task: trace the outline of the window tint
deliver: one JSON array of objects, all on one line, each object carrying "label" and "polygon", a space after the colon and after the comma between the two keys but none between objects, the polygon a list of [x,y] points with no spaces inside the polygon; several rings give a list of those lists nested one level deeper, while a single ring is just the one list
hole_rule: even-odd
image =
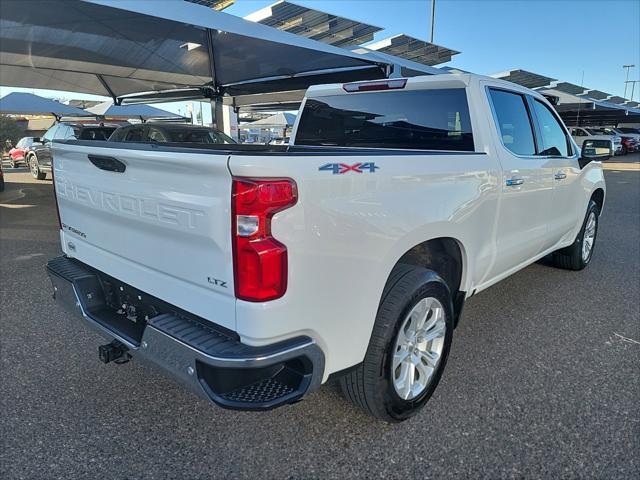
[{"label": "window tint", "polygon": [[163,134],[162,132],[155,128],[150,127],[148,133],[148,140],[152,142],[167,142],[167,140]]},{"label": "window tint", "polygon": [[519,94],[498,90],[491,89],[490,94],[496,115],[500,134],[504,145],[512,152],[518,155],[535,155],[535,146],[533,132],[525,102],[525,98]]},{"label": "window tint", "polygon": [[123,141],[125,136],[128,131],[129,130],[125,127],[118,127],[112,134],[109,138],[110,141]]},{"label": "window tint", "polygon": [[127,131],[124,141],[129,142],[142,142],[143,140],[143,130],[142,126],[137,128],[131,128],[131,129]]},{"label": "window tint", "polygon": [[539,155],[544,156],[561,156],[565,157],[569,155],[568,142],[565,132],[561,125],[554,115],[547,106],[538,100],[533,100],[533,106],[537,119],[540,130],[541,142]]},{"label": "window tint", "polygon": [[91,127],[87,128],[80,128],[76,129],[76,138],[83,140],[96,140],[103,141],[107,140],[116,128],[114,127]]},{"label": "window tint", "polygon": [[329,96],[307,100],[302,114],[295,141],[297,145],[385,148],[445,150],[474,151],[474,146],[465,89],[438,89],[434,90],[423,90],[363,93]]},{"label": "window tint", "polygon": [[210,144],[229,144],[236,142],[222,132],[213,131],[209,129],[200,129],[188,127],[177,128],[167,128],[166,130],[169,136],[171,142],[201,143]]}]

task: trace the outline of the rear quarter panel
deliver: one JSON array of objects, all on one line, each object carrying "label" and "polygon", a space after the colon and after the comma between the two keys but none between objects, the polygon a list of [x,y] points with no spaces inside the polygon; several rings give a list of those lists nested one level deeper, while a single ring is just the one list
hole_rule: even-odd
[{"label": "rear quarter panel", "polygon": [[[298,183],[299,201],[295,206],[276,215],[272,224],[273,235],[287,246],[289,257],[289,279],[287,292],[282,299],[265,303],[236,302],[237,330],[245,342],[253,344],[267,343],[298,334],[307,334],[314,338],[325,352],[327,362],[325,376],[360,362],[366,351],[383,288],[391,270],[400,257],[415,245],[432,238],[449,237],[457,239],[466,257],[463,290],[483,275],[493,259],[493,235],[498,193],[498,163],[492,156],[480,153],[361,155],[354,153],[339,156],[304,154],[269,156],[231,155],[230,168],[233,175],[260,177],[291,177]],[[356,164],[374,162],[377,168],[374,172],[336,174],[318,169],[328,163]]]}]

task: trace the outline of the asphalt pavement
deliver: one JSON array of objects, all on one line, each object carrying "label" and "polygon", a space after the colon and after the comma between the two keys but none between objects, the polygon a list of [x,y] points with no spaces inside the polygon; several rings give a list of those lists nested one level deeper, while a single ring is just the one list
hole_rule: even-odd
[{"label": "asphalt pavement", "polygon": [[640,169],[630,170],[623,165],[607,170],[608,193],[592,264],[582,272],[563,271],[538,262],[469,300],[457,331],[445,374],[433,398],[418,417],[399,425],[381,424],[344,400],[335,384],[327,384],[300,403],[264,413],[231,412],[210,405],[163,376],[133,361],[121,366],[100,364],[96,350],[102,339],[70,319],[54,304],[44,266],[47,259],[60,254],[56,216],[50,180],[36,181],[23,169],[4,171],[8,189],[0,195],[0,443],[0,477],[5,479],[102,478],[118,479],[305,478],[640,478]]}]

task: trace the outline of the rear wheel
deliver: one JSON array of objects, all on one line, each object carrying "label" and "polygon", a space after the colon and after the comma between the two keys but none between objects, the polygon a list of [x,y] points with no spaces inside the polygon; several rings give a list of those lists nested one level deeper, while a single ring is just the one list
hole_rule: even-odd
[{"label": "rear wheel", "polygon": [[14,159],[12,157],[9,162],[10,169],[11,168],[16,168],[17,165]]},{"label": "rear wheel", "polygon": [[595,202],[591,200],[581,229],[572,245],[553,253],[553,260],[556,267],[572,270],[583,270],[590,262],[592,257],[598,230],[599,214],[599,208]]},{"label": "rear wheel", "polygon": [[409,265],[399,264],[394,269],[387,283],[377,315],[368,349],[363,362],[340,379],[341,388],[346,397],[372,415],[387,422],[398,422],[410,418],[423,408],[438,384],[447,360],[453,333],[453,310],[450,289],[434,271]]},{"label": "rear wheel", "polygon": [[40,180],[44,180],[46,177],[46,173],[41,171],[38,163],[37,158],[34,154],[32,157],[31,155],[29,162],[31,174],[32,174],[33,178]]}]

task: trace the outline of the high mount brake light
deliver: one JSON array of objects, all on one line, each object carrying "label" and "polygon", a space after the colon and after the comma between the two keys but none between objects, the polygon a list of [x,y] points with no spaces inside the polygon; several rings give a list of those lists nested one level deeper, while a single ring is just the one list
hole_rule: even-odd
[{"label": "high mount brake light", "polygon": [[288,262],[286,246],[275,239],[271,232],[271,220],[276,213],[291,207],[297,202],[297,185],[292,179],[262,179],[234,177],[232,188],[232,230],[234,265],[235,294],[238,299],[255,302],[267,301],[282,297],[286,291]]},{"label": "high mount brake light", "polygon": [[408,79],[394,79],[390,80],[369,82],[348,83],[343,85],[343,89],[348,93],[372,91],[403,89],[406,85]]}]

